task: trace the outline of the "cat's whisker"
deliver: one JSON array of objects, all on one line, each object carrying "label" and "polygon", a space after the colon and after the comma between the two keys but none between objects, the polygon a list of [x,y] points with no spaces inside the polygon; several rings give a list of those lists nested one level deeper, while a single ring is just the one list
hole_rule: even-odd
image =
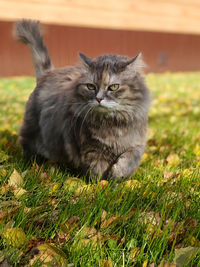
[{"label": "cat's whisker", "polygon": [[94,106],[91,106],[91,109],[90,107],[86,114],[82,122],[80,129],[80,137],[82,133],[82,128],[86,119],[86,118],[89,114],[92,109],[94,109]]},{"label": "cat's whisker", "polygon": [[[71,132],[72,127],[76,125],[78,119],[81,114],[86,107],[87,109],[87,104],[85,104],[82,106],[77,110],[75,112],[71,120],[71,125],[70,130]],[[75,126],[74,128],[75,131]]]}]

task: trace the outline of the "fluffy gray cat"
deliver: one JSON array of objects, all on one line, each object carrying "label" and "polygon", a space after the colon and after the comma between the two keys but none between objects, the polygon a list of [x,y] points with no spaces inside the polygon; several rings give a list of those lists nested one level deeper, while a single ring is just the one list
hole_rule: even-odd
[{"label": "fluffy gray cat", "polygon": [[105,55],[92,59],[80,53],[82,64],[54,69],[41,35],[39,22],[28,20],[22,20],[15,23],[15,36],[22,42],[28,45],[31,51],[36,72],[37,86],[31,94],[26,106],[23,125],[20,131],[20,142],[26,156],[40,155],[52,161],[64,163],[68,166],[81,171],[85,174],[89,173],[102,178],[120,179],[131,176],[138,166],[145,147],[146,140],[149,102],[149,91],[145,84],[142,69],[143,63],[140,55],[132,58],[116,55]]}]

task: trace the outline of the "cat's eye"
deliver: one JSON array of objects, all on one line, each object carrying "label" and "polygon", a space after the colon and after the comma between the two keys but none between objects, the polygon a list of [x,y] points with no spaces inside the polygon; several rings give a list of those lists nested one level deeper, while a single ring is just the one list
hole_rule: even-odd
[{"label": "cat's eye", "polygon": [[96,88],[97,87],[93,84],[90,83],[86,84],[86,85],[89,90],[95,90]]},{"label": "cat's eye", "polygon": [[108,90],[115,91],[118,89],[119,89],[119,84],[113,84],[109,86],[108,89]]}]

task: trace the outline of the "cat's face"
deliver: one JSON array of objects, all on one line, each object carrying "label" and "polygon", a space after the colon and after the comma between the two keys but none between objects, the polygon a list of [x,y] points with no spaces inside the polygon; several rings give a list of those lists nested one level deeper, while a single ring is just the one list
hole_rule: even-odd
[{"label": "cat's face", "polygon": [[130,111],[136,101],[142,101],[143,95],[142,91],[138,86],[136,77],[137,57],[131,59],[124,57],[120,56],[106,55],[93,60],[90,59],[81,54],[81,57],[84,62],[85,66],[85,71],[80,79],[77,92],[80,99],[90,107],[91,107],[93,112],[102,113],[110,113],[118,111],[123,111],[125,112]]}]

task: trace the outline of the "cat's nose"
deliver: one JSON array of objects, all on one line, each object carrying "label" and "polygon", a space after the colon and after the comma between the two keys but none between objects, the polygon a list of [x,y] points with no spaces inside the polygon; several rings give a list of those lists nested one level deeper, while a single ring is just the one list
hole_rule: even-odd
[{"label": "cat's nose", "polygon": [[102,98],[98,97],[96,97],[96,100],[100,103],[102,100]]}]

